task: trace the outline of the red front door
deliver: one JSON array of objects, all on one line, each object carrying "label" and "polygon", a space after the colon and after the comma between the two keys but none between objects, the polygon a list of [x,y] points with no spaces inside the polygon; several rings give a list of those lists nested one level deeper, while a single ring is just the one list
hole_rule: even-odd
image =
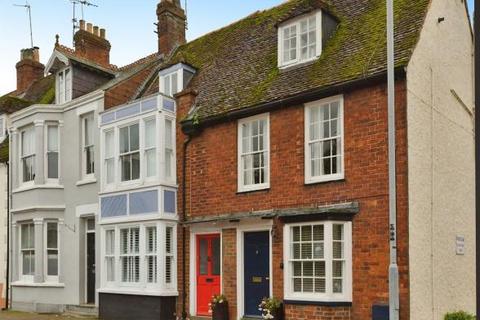
[{"label": "red front door", "polygon": [[209,316],[209,304],[212,296],[216,294],[220,294],[220,263],[221,259],[220,254],[220,234],[214,234],[212,235],[198,235],[197,238],[197,315]]}]

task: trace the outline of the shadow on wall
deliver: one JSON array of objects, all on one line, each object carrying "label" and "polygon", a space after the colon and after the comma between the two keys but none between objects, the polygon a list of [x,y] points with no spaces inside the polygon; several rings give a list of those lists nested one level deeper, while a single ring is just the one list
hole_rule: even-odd
[{"label": "shadow on wall", "polygon": [[4,284],[0,283],[0,310],[4,308],[5,308],[5,299],[3,290]]}]

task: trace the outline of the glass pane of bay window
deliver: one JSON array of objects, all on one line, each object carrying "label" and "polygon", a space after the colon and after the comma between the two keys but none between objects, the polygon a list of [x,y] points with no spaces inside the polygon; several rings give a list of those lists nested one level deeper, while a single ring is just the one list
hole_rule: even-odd
[{"label": "glass pane of bay window", "polygon": [[47,225],[47,276],[58,276],[58,224],[49,222]]},{"label": "glass pane of bay window", "polygon": [[22,170],[23,182],[33,181],[35,177],[35,136],[34,127],[29,127],[31,128],[26,129],[21,133],[22,153]]},{"label": "glass pane of bay window", "polygon": [[48,178],[53,179],[58,179],[58,153],[59,149],[58,148],[58,126],[48,126],[47,129],[47,168]]},{"label": "glass pane of bay window", "polygon": [[172,174],[174,162],[173,143],[174,143],[173,134],[174,136],[173,129],[173,125],[172,120],[166,119],[165,122],[165,175],[167,179],[172,178]]},{"label": "glass pane of bay window", "polygon": [[156,175],[156,122],[154,118],[145,122],[145,147],[146,169],[146,176],[151,177]]},{"label": "glass pane of bay window", "polygon": [[106,180],[106,184],[110,184],[114,182],[115,177],[114,176],[114,166],[115,162],[114,149],[114,131],[112,130],[110,131],[105,132],[105,152]]}]

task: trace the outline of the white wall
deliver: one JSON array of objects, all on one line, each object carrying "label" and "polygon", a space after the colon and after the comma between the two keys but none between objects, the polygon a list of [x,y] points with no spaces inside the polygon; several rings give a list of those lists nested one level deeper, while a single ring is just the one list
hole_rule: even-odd
[{"label": "white wall", "polygon": [[[475,308],[475,252],[474,149],[473,117],[454,96],[451,90],[456,92],[471,113],[473,109],[473,77],[472,38],[464,2],[460,0],[432,0],[428,15],[417,46],[407,70],[408,131],[409,203],[410,295],[410,319],[443,319],[445,312],[463,309],[473,313]],[[456,255],[456,235],[465,236],[465,256]],[[437,18],[445,18],[440,23]]]},{"label": "white wall", "polygon": [[7,243],[7,172],[6,165],[0,162],[0,287],[3,287],[0,290],[0,308],[2,302],[5,298],[6,288],[5,289],[6,281],[6,275]]}]

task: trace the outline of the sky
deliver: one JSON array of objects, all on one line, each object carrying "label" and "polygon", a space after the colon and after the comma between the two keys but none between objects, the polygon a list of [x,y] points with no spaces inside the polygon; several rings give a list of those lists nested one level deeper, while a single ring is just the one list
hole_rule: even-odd
[{"label": "sky", "polygon": [[[157,19],[155,10],[159,0],[88,0],[99,7],[85,7],[84,14],[85,20],[107,30],[107,38],[112,46],[110,57],[111,63],[121,66],[132,62],[157,50],[157,35],[153,32],[156,28],[153,24]],[[15,65],[20,56],[20,49],[30,47],[30,37],[28,17],[25,8],[13,6],[16,4],[25,4],[25,0],[0,0],[0,96],[15,89],[16,77]],[[187,11],[188,21],[187,42],[202,35],[245,17],[255,11],[265,9],[280,4],[283,0],[188,0]],[[40,58],[42,63],[46,64],[53,49],[56,34],[60,35],[60,43],[72,47],[72,5],[70,0],[28,0],[32,10],[32,18],[34,45],[40,47]],[[468,0],[470,12],[473,12],[473,0]],[[77,5],[77,18],[81,19],[81,11]],[[185,0],[181,0],[183,6]]]}]

